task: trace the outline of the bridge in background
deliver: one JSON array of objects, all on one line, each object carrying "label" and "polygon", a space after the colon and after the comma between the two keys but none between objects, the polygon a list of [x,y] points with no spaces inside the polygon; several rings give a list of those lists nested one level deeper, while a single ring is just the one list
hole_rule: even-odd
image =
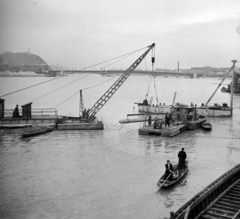
[{"label": "bridge in background", "polygon": [[[193,73],[186,73],[168,72],[162,72],[154,71],[156,72],[148,71],[142,71],[136,70],[132,72],[132,75],[152,75],[166,77],[179,77],[196,78],[202,75],[199,74]],[[89,74],[99,74],[105,76],[110,76],[114,75],[119,74],[119,75],[124,73],[127,71],[121,70],[106,70],[108,71],[100,70],[65,70],[63,71],[62,72],[62,74],[67,74],[65,75],[72,74],[82,74],[80,73]],[[59,75],[61,72],[61,71],[50,71],[49,74],[49,76],[54,76],[52,77]]]}]

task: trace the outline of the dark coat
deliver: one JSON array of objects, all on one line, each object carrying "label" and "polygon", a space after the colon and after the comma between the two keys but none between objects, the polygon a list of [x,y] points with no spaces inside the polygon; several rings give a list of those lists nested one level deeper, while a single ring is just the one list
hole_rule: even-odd
[{"label": "dark coat", "polygon": [[[164,179],[165,180],[168,178],[168,180],[171,181],[173,180],[173,174],[170,173],[173,171],[173,166],[170,162],[170,167],[169,169],[168,164],[165,164],[165,170],[166,168],[165,172]],[[170,175],[169,179],[168,177],[169,175]]]},{"label": "dark coat", "polygon": [[178,154],[179,159],[178,168],[180,169],[184,169],[185,167],[185,160],[187,156],[185,151],[180,151]]},{"label": "dark coat", "polygon": [[171,118],[169,114],[165,116],[165,120],[168,124],[169,123]]},{"label": "dark coat", "polygon": [[148,121],[148,125],[151,126],[151,122],[152,122],[151,116],[149,116]]},{"label": "dark coat", "polygon": [[168,113],[165,117],[165,127],[166,125],[170,126],[171,115],[169,114]]},{"label": "dark coat", "polygon": [[173,166],[170,162],[170,167],[169,169],[168,164],[165,164],[165,167],[166,171],[173,171]]}]

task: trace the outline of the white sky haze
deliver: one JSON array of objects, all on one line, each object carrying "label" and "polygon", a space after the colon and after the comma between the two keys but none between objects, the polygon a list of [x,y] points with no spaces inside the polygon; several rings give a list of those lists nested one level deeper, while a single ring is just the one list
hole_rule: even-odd
[{"label": "white sky haze", "polygon": [[[236,31],[240,24],[240,0],[234,0],[151,0],[67,0],[0,0],[0,52],[27,52],[30,48],[30,52],[43,58],[49,65],[57,64],[70,69],[81,69],[101,62],[145,47],[154,43],[156,44],[155,53],[156,57],[155,68],[163,68],[176,69],[178,61],[181,68],[202,67],[206,66],[219,67],[231,67],[233,58],[238,60],[237,67],[240,61],[240,31]],[[127,69],[144,51],[142,50],[137,56],[131,57],[110,67],[115,68]],[[141,68],[151,68],[151,66],[142,64]]]}]

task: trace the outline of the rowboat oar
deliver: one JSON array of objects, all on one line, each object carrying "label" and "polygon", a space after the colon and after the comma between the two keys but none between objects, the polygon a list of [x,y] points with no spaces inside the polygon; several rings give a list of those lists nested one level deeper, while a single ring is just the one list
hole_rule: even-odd
[{"label": "rowboat oar", "polygon": [[[162,184],[159,189],[161,188],[171,175],[173,172],[174,171],[172,171]],[[159,181],[161,179],[160,177]]]}]

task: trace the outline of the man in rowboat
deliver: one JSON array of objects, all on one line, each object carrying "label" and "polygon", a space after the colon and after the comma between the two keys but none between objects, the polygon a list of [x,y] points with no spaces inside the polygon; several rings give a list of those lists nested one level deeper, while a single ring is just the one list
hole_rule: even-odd
[{"label": "man in rowboat", "polygon": [[166,167],[164,178],[164,180],[168,179],[168,181],[173,181],[173,165],[169,162],[171,161],[167,160],[167,164],[165,164],[165,169]]}]

